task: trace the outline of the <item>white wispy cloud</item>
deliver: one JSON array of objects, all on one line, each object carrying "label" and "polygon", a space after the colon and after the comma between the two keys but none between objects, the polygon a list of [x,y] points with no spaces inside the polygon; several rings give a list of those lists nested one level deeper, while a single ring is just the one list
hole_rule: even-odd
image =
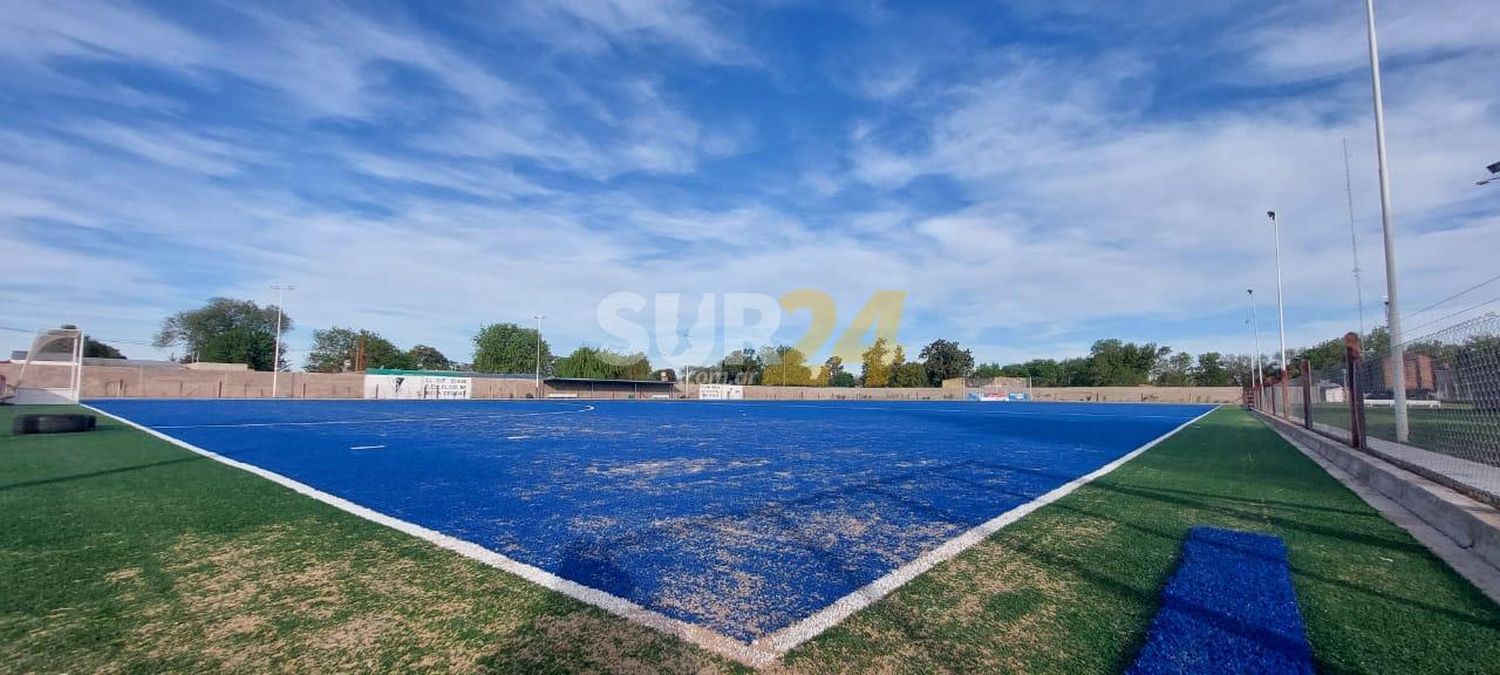
[{"label": "white wispy cloud", "polygon": [[[1152,0],[1139,3],[1022,3],[1011,9],[1027,29],[1065,43],[1069,35],[1124,36],[1075,48],[1002,39],[978,26],[909,20],[894,8],[862,7],[852,25],[873,45],[795,61],[822,90],[755,66],[773,60],[744,22],[804,11],[793,3],[758,9],[635,2],[521,2],[492,13],[512,23],[474,28],[494,44],[440,31],[416,9],[208,5],[225,23],[205,22],[123,2],[25,3],[0,18],[0,83],[34,100],[31,115],[0,120],[0,245],[25,259],[8,278],[0,294],[8,322],[39,326],[72,321],[111,337],[148,338],[160,317],[218,293],[267,300],[274,280],[298,284],[287,304],[300,326],[367,325],[404,344],[428,342],[461,359],[479,322],[522,319],[542,308],[557,347],[602,340],[594,308],[608,292],[773,293],[814,286],[838,298],[840,331],[876,289],[908,291],[907,343],[957,337],[987,360],[1083,352],[1099,326],[1191,349],[1243,350],[1243,288],[1273,289],[1266,208],[1282,212],[1292,340],[1325,339],[1353,322],[1340,138],[1348,137],[1356,157],[1355,197],[1372,317],[1381,287],[1368,97],[1359,21],[1323,6],[1234,4],[1261,23],[1252,31],[1217,11]],[[1420,306],[1489,273],[1500,228],[1495,207],[1470,182],[1500,140],[1500,85],[1474,76],[1492,56],[1478,2],[1427,10],[1394,9],[1387,29],[1389,122],[1407,306]],[[1183,74],[1181,57],[1148,36],[1188,38],[1213,75]],[[785,132],[799,144],[769,135],[812,116],[833,133]],[[725,76],[757,94],[720,106]]]},{"label": "white wispy cloud", "polygon": [[715,63],[746,64],[756,61],[755,56],[725,32],[721,18],[727,11],[710,5],[679,0],[528,0],[519,4],[511,15],[526,28],[531,37],[539,37],[559,49],[597,54],[613,49],[632,49],[643,43],[676,47],[698,59]]}]

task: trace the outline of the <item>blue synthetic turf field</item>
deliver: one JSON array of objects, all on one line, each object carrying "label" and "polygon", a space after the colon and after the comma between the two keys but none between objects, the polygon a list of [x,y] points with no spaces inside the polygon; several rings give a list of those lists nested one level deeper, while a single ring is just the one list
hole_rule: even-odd
[{"label": "blue synthetic turf field", "polygon": [[748,641],[791,625],[948,539],[1112,461],[1209,410],[1209,406],[1132,404],[791,402],[500,402],[104,400],[93,405],[205,449],[264,468],[375,510],[445,533],[682,620]]},{"label": "blue synthetic turf field", "polygon": [[1311,675],[1315,670],[1292,583],[1284,541],[1275,536],[1199,526],[1192,529],[1184,542],[1181,563],[1163,592],[1162,605],[1149,630],[1147,641],[1131,671],[1131,675],[1281,673]]}]

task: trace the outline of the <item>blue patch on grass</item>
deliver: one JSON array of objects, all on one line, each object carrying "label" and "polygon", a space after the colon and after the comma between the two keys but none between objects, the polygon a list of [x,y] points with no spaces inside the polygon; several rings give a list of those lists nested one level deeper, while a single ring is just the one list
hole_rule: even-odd
[{"label": "blue patch on grass", "polygon": [[666,615],[748,642],[788,626],[963,532],[1126,454],[1210,409],[1206,406],[1108,404],[807,402],[191,401],[106,400],[93,405],[208,450],[266,469],[377,511],[465,540],[576,582],[614,594]]},{"label": "blue patch on grass", "polygon": [[1199,526],[1192,529],[1184,543],[1180,565],[1163,592],[1162,605],[1152,622],[1146,644],[1130,672],[1139,675],[1175,673],[1313,673],[1312,652],[1306,638],[1289,571],[1285,545],[1280,538],[1268,535]]}]

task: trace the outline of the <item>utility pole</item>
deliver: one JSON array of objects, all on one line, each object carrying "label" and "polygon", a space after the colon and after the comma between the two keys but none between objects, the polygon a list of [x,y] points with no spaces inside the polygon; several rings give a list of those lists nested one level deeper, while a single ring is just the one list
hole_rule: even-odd
[{"label": "utility pole", "polygon": [[283,317],[283,291],[295,290],[295,286],[284,284],[275,284],[270,287],[277,293],[277,315],[275,335],[275,347],[273,357],[273,376],[271,398],[279,397],[279,391],[278,387],[280,366]]},{"label": "utility pole", "polygon": [[1391,349],[1391,365],[1393,407],[1397,443],[1407,443],[1409,435],[1409,425],[1407,412],[1403,338],[1398,303],[1395,246],[1390,200],[1390,193],[1382,91],[1373,0],[1366,0],[1367,33],[1372,82],[1372,94],[1375,124],[1387,288],[1387,318]]}]

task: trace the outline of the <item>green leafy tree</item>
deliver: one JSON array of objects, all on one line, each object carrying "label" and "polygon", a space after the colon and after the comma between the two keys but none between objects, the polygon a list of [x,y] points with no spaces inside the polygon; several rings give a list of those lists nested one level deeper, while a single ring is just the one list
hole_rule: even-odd
[{"label": "green leafy tree", "polygon": [[330,373],[343,372],[356,368],[362,341],[365,368],[411,369],[416,367],[409,354],[378,334],[367,330],[356,330],[349,328],[333,327],[328,329],[313,331],[313,344],[304,364],[304,369],[310,372]]},{"label": "green leafy tree", "polygon": [[955,342],[942,339],[937,339],[925,346],[919,354],[928,375],[929,381],[935,386],[940,385],[944,380],[968,376],[974,369],[975,362],[972,353]]},{"label": "green leafy tree", "polygon": [[616,372],[616,366],[605,359],[603,350],[594,347],[580,346],[568,355],[558,360],[554,370],[556,375],[560,377],[598,379],[615,379]]},{"label": "green leafy tree", "polygon": [[202,346],[199,351],[199,360],[206,362],[229,363],[242,363],[257,371],[271,371],[275,364],[275,338],[272,332],[243,327],[238,327],[213,334]]},{"label": "green leafy tree", "polygon": [[[84,338],[84,348],[82,356],[86,358],[99,358],[126,359],[125,355],[113,346],[97,340],[85,333]],[[64,324],[59,328],[77,330],[77,326],[72,324]]]},{"label": "green leafy tree", "polygon": [[1060,386],[1065,378],[1065,371],[1060,363],[1052,359],[1034,359],[1025,363],[1028,375],[1031,379],[1032,387],[1045,387]]},{"label": "green leafy tree", "polygon": [[440,351],[434,347],[426,345],[415,345],[407,351],[407,359],[411,368],[422,370],[450,370],[453,366],[452,362]]},{"label": "green leafy tree", "polygon": [[1124,342],[1118,339],[1097,340],[1092,347],[1089,358],[1090,378],[1093,386],[1136,386],[1148,382],[1157,368],[1158,363],[1170,353],[1170,348],[1158,346],[1154,343],[1137,344]]},{"label": "green leafy tree", "polygon": [[586,346],[582,346],[556,362],[555,373],[560,377],[600,379],[651,380],[654,370],[644,354],[621,354],[610,350]]},{"label": "green leafy tree", "polygon": [[726,382],[745,385],[751,385],[764,382],[761,377],[765,365],[754,349],[746,348],[740,351],[732,352],[721,361],[720,367]]},{"label": "green leafy tree", "polygon": [[[498,323],[483,326],[473,339],[475,349],[473,371],[487,373],[532,373],[536,369],[539,334],[535,329],[525,328],[513,323]],[[540,363],[543,377],[553,373],[553,357],[548,344],[545,340],[540,340]]]},{"label": "green leafy tree", "polygon": [[1197,361],[1193,375],[1195,383],[1200,386],[1229,386],[1233,384],[1233,379],[1230,371],[1222,355],[1216,352],[1206,352],[1197,356]]},{"label": "green leafy tree", "polygon": [[863,385],[867,387],[875,388],[888,386],[891,373],[890,358],[892,354],[892,348],[888,338],[880,337],[862,354],[862,371]]},{"label": "green leafy tree", "polygon": [[[846,373],[842,357],[835,355],[828,358],[823,365],[818,379],[824,384],[831,386],[840,386],[833,383]],[[852,384],[854,377],[851,374],[849,378],[851,384],[847,386],[853,386]]]},{"label": "green leafy tree", "polygon": [[890,385],[894,387],[909,388],[929,386],[928,372],[923,364],[915,362],[906,362],[892,368],[891,373]]},{"label": "green leafy tree", "polygon": [[1019,378],[1023,378],[1028,376],[1029,372],[1025,364],[1009,364],[1001,368],[1000,373],[1000,377]]},{"label": "green leafy tree", "polygon": [[1243,354],[1225,356],[1223,363],[1229,377],[1229,383],[1235,386],[1246,387],[1252,386],[1254,369],[1252,356]]},{"label": "green leafy tree", "polygon": [[[230,342],[245,339],[248,335],[260,333],[271,334],[274,349],[278,308],[272,304],[262,307],[251,301],[218,297],[210,299],[203,307],[183,311],[164,319],[152,345],[161,349],[175,348],[182,350],[179,360],[185,363],[197,360],[212,361],[205,355],[208,343],[229,332],[239,330],[244,331]],[[291,317],[283,315],[281,324],[283,334],[294,327]],[[220,349],[229,342],[219,340]],[[282,362],[281,367],[285,368],[284,359],[277,359]]]},{"label": "green leafy tree", "polygon": [[1167,358],[1159,360],[1153,380],[1157,386],[1174,386],[1178,387],[1193,386],[1193,375],[1194,361],[1192,355],[1186,352],[1171,353]]},{"label": "green leafy tree", "polygon": [[610,350],[604,350],[603,354],[605,358],[613,363],[614,369],[613,379],[636,380],[647,380],[656,379],[651,375],[656,371],[644,353],[621,354]]},{"label": "green leafy tree", "polygon": [[979,379],[990,379],[1003,376],[1005,366],[997,363],[981,364],[975,368],[970,376]]},{"label": "green leafy tree", "polygon": [[370,331],[360,331],[364,338],[364,364],[366,368],[407,369],[412,369],[413,365],[407,352],[401,349],[391,342],[378,334]]},{"label": "green leafy tree", "polygon": [[851,388],[857,385],[857,379],[853,374],[846,371],[841,371],[831,376],[829,382],[829,386],[845,388]]},{"label": "green leafy tree", "polygon": [[111,345],[96,340],[89,336],[85,336],[84,357],[97,358],[123,359],[127,358],[120,350]]}]

